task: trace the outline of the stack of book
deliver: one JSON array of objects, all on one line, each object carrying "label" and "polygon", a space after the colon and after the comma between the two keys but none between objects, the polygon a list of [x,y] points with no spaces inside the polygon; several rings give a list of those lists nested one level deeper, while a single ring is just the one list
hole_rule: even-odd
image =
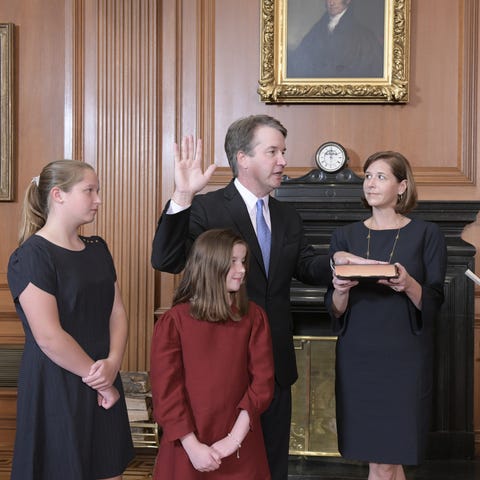
[{"label": "stack of book", "polygon": [[143,422],[151,420],[152,405],[149,379],[148,372],[121,372],[121,376],[124,389],[129,420],[131,422]]},{"label": "stack of book", "polygon": [[151,420],[151,393],[146,393],[144,394],[125,394],[128,416],[130,422],[136,422],[140,421],[142,422]]},{"label": "stack of book", "polygon": [[124,389],[133,443],[135,448],[158,448],[159,442],[159,428],[153,419],[151,389],[148,372],[139,372],[121,372],[121,376]]}]

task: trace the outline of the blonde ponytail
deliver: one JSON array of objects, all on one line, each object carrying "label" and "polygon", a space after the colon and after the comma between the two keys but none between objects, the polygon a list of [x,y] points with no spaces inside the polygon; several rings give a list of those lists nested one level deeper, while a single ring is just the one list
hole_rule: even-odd
[{"label": "blonde ponytail", "polygon": [[46,217],[42,210],[39,197],[39,189],[36,183],[32,179],[32,181],[27,188],[24,197],[22,211],[20,224],[19,239],[19,243],[20,245],[28,238],[41,228],[42,228],[46,221]]},{"label": "blonde ponytail", "polygon": [[72,187],[83,179],[85,170],[94,170],[92,166],[84,162],[73,160],[59,160],[50,163],[43,168],[41,173],[38,177],[34,177],[26,190],[24,198],[19,233],[19,243],[20,245],[45,225],[49,211],[49,195],[52,188],[57,187],[66,192],[70,191]]}]

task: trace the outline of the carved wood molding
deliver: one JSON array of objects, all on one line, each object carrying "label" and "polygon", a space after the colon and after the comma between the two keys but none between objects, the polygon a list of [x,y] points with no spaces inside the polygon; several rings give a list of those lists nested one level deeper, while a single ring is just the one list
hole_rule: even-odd
[{"label": "carved wood molding", "polygon": [[456,167],[421,168],[414,168],[415,179],[419,185],[444,186],[476,186],[477,158],[477,133],[478,125],[477,121],[478,95],[479,17],[479,6],[477,0],[463,0],[463,7],[456,10],[463,13],[463,18],[459,18],[459,22],[464,27],[459,30],[462,37],[459,42],[461,46],[462,55],[459,60],[460,67],[459,78],[459,86],[460,110],[458,114],[458,131],[457,136],[459,144],[458,162]]},{"label": "carved wood molding", "polygon": [[475,183],[477,167],[477,130],[478,88],[479,24],[479,3],[475,0],[465,0],[464,13],[464,47],[463,64],[462,105],[462,163],[461,168],[466,178]]},{"label": "carved wood molding", "polygon": [[197,30],[196,34],[197,52],[197,56],[199,60],[197,67],[197,94],[199,107],[197,113],[198,136],[203,139],[204,163],[209,159],[214,159],[215,129],[215,0],[197,0]]},{"label": "carved wood molding", "polygon": [[69,10],[72,17],[71,62],[72,67],[70,91],[72,128],[72,152],[76,157],[94,165],[99,175],[103,205],[95,223],[85,228],[86,234],[97,234],[106,239],[115,261],[117,274],[129,320],[129,340],[123,366],[127,370],[147,370],[153,321],[154,273],[150,265],[150,249],[154,231],[156,211],[158,128],[158,35],[157,0],[72,0]]},{"label": "carved wood molding", "polygon": [[64,122],[65,126],[64,157],[69,159],[84,160],[84,154],[84,94],[85,58],[84,54],[85,46],[85,0],[66,0],[65,5],[65,29],[66,33],[65,44],[65,109]]},{"label": "carved wood molding", "polygon": [[[162,149],[161,194],[158,199],[159,204],[157,217],[173,190],[173,157],[172,150],[173,142],[182,140],[180,136],[191,133],[203,140],[203,167],[207,168],[214,161],[215,127],[215,22],[216,0],[165,0],[162,4],[162,37],[163,41],[162,60],[162,126],[161,139]],[[170,308],[173,291],[178,283],[180,276],[162,273],[156,276],[157,284],[156,288],[158,295],[156,315]],[[229,182],[231,178],[230,168],[221,167],[216,169],[208,188],[217,188]],[[190,78],[193,74],[195,79],[194,92],[187,91]],[[195,50],[193,55],[189,48],[193,43]],[[195,112],[194,122],[191,117],[192,110]],[[192,98],[195,103],[194,109],[191,104]]]}]

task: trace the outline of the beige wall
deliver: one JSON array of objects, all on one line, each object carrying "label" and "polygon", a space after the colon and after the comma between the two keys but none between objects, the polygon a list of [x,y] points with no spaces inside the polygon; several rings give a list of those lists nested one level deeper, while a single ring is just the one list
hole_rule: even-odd
[{"label": "beige wall", "polygon": [[[288,174],[298,176],[314,168],[313,155],[323,141],[337,140],[348,149],[351,167],[358,170],[367,155],[381,149],[399,149],[413,164],[422,199],[465,200],[480,198],[479,171],[477,167],[478,136],[479,8],[476,0],[412,0],[411,30],[410,102],[405,105],[264,105],[256,92],[259,78],[260,0],[48,0],[3,0],[0,21],[15,23],[16,201],[0,204],[0,344],[22,344],[22,331],[11,304],[6,279],[7,260],[16,243],[16,230],[22,193],[28,182],[49,160],[74,157],[94,164],[100,175],[104,205],[96,223],[86,228],[86,233],[97,232],[106,238],[113,252],[130,319],[130,342],[123,367],[130,369],[148,369],[149,345],[154,311],[168,308],[175,279],[165,274],[154,274],[149,265],[150,247],[158,213],[172,190],[172,142],[190,132],[205,139],[205,165],[215,162],[218,166],[211,188],[227,183],[230,176],[223,150],[224,131],[235,118],[252,113],[266,113],[278,117],[288,129]],[[466,228],[464,239],[480,248],[480,221]],[[480,291],[476,291],[476,359],[480,358]],[[476,390],[476,412],[480,413],[480,392]],[[0,428],[11,420],[0,413]],[[475,424],[480,430],[480,415]]]}]

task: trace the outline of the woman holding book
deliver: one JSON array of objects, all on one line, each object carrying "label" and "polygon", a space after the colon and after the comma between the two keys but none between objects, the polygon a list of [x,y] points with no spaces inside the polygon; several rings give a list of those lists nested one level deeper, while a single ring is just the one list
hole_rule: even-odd
[{"label": "woman holding book", "polygon": [[339,450],[345,458],[369,462],[369,480],[406,480],[402,465],[420,464],[424,456],[430,415],[433,375],[433,329],[435,320],[444,297],[443,289],[447,257],[445,240],[437,225],[405,216],[416,206],[417,194],[411,167],[404,156],[396,152],[377,152],[368,158],[364,166],[363,201],[372,214],[365,220],[341,227],[333,233],[330,250],[331,255],[341,250],[396,266],[398,276],[389,278],[351,279],[333,276],[332,286],[328,289],[325,299],[337,336],[336,379],[337,422]]}]

